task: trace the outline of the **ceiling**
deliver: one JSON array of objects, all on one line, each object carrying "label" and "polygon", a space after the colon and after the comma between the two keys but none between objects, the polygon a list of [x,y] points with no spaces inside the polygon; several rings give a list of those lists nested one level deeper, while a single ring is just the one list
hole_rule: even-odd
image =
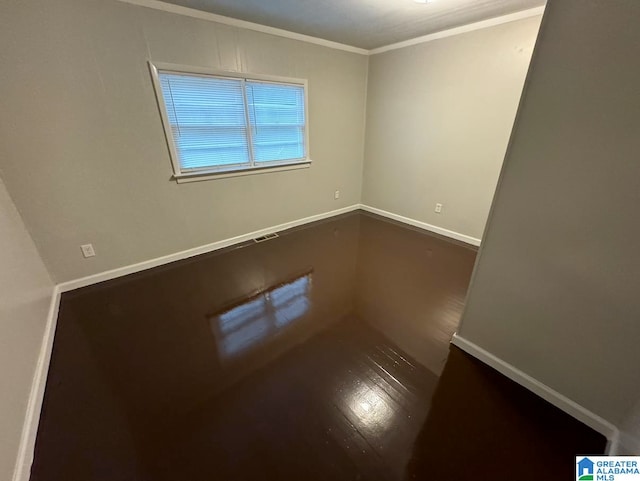
[{"label": "ceiling", "polygon": [[436,0],[427,4],[419,4],[411,0],[164,0],[165,2],[286,30],[366,49],[372,49],[463,25],[544,5],[546,0]]}]

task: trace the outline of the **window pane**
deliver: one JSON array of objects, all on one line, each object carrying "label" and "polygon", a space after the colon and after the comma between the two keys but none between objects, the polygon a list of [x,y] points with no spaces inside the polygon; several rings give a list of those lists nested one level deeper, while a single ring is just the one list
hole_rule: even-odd
[{"label": "window pane", "polygon": [[305,158],[305,127],[304,86],[263,83],[247,81],[246,85],[249,114],[252,130],[252,136],[254,159],[256,163],[264,162]]},{"label": "window pane", "polygon": [[245,324],[249,324],[260,318],[265,317],[267,313],[265,297],[260,297],[249,302],[246,302],[224,313],[219,316],[219,324],[220,330],[224,335],[239,329]]},{"label": "window pane", "polygon": [[305,314],[309,307],[308,291],[309,279],[308,275],[273,290],[270,295],[271,302],[274,308],[275,314],[275,322],[277,327],[282,327],[296,320]]},{"label": "window pane", "polygon": [[207,77],[175,73],[159,72],[163,96],[182,170],[198,169],[239,164],[249,164],[249,152],[246,133],[246,120],[241,80]]}]

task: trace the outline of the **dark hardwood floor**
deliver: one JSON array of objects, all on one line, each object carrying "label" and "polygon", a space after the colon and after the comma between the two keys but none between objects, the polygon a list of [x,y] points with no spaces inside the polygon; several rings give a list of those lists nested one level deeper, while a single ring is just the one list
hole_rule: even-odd
[{"label": "dark hardwood floor", "polygon": [[573,472],[573,455],[602,453],[604,438],[448,343],[458,324],[476,252],[469,247],[366,214],[355,213],[282,233],[277,239],[257,244],[253,242],[67,293],[63,296],[41,417],[31,478],[35,481],[184,481],[225,480],[463,480],[569,479]]}]

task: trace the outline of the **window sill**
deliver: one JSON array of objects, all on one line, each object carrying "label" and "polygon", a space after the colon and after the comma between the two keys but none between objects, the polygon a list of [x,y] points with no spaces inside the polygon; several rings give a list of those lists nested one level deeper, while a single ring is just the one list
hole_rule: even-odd
[{"label": "window sill", "polygon": [[190,173],[184,173],[173,176],[177,183],[185,183],[228,178],[233,177],[279,172],[283,171],[305,169],[311,167],[311,160],[282,165],[248,168],[237,170],[232,170],[226,171],[222,170],[210,171],[201,171]]}]

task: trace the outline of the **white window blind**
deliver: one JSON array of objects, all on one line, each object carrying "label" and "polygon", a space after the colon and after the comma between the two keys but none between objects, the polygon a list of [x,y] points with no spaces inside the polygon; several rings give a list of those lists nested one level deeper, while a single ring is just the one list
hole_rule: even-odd
[{"label": "white window blind", "polygon": [[306,92],[305,83],[281,82],[260,79],[240,78],[158,69],[155,77],[158,97],[176,176],[193,173],[227,172],[307,162],[307,120],[305,108]]},{"label": "white window blind", "polygon": [[301,159],[305,158],[304,143],[305,122],[304,101],[304,90],[303,86],[285,85],[280,85],[269,83],[246,82],[247,97],[252,134],[254,161],[259,162],[267,162],[288,159]]},{"label": "white window blind", "polygon": [[185,75],[160,72],[161,85],[172,134],[182,170],[206,168],[212,166],[248,165],[250,161],[242,80]]}]

